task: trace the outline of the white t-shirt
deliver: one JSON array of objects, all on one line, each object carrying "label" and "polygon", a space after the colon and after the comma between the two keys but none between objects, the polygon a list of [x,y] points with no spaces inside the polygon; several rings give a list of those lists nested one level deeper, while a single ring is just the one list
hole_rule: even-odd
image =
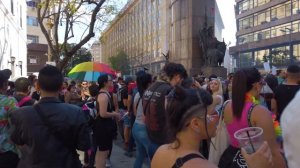
[{"label": "white t-shirt", "polygon": [[300,119],[300,91],[298,91],[294,98],[288,105],[284,110],[280,120],[281,122],[282,131],[283,137],[283,141],[285,154],[286,160],[287,158],[289,168],[299,168],[300,162],[299,155],[300,157],[300,133],[299,129]]},{"label": "white t-shirt", "polygon": [[134,106],[137,102],[138,103],[137,107],[137,111],[136,118],[135,122],[139,124],[145,125],[145,117],[143,112],[142,99],[140,98],[140,94],[138,93],[137,92],[134,98]]}]

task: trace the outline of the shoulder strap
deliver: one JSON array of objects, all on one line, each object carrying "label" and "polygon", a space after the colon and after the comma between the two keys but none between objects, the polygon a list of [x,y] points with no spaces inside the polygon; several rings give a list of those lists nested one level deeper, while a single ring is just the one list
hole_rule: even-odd
[{"label": "shoulder strap", "polygon": [[249,128],[250,127],[252,127],[251,120],[251,115],[253,110],[256,105],[254,104],[252,104],[249,109],[248,112],[247,119]]},{"label": "shoulder strap", "polygon": [[33,105],[33,107],[36,112],[44,125],[48,128],[50,133],[56,138],[56,140],[60,142],[73,153],[75,152],[76,154],[75,145],[72,145],[72,143],[68,143],[64,141],[58,133],[58,131],[54,129],[52,125],[51,125],[49,121],[42,111],[39,105],[40,104],[37,104]]},{"label": "shoulder strap", "polygon": [[100,91],[99,94],[103,93],[107,95],[109,100],[108,102],[110,107],[111,110],[112,108],[112,99],[111,101],[112,97],[112,96],[106,92],[104,92]]},{"label": "shoulder strap", "polygon": [[198,154],[189,154],[185,156],[177,159],[175,163],[172,167],[173,168],[179,168],[183,166],[184,164],[190,160],[197,158],[205,159],[204,158],[204,157]]}]

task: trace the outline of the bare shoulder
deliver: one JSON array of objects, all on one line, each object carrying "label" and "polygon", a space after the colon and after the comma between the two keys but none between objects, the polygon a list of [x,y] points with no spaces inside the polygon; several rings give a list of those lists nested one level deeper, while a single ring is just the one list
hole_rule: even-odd
[{"label": "bare shoulder", "polygon": [[168,144],[164,145],[163,145],[160,147],[158,149],[155,153],[155,154],[151,162],[151,168],[159,168],[167,166],[167,167],[171,165],[171,160],[169,156],[170,156],[170,149]]},{"label": "bare shoulder", "polygon": [[108,100],[107,95],[103,94],[99,94],[97,99],[98,99],[99,102],[106,102]]},{"label": "bare shoulder", "polygon": [[258,105],[254,107],[252,112],[252,116],[257,117],[270,117],[270,112],[266,107],[259,105]]}]

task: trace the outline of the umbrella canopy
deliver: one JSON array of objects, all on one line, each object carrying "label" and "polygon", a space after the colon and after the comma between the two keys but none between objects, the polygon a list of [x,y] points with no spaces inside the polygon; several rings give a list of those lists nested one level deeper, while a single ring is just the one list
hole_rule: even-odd
[{"label": "umbrella canopy", "polygon": [[69,77],[72,79],[76,79],[82,81],[97,81],[98,77],[102,75],[106,74],[110,75],[115,76],[115,71],[106,64],[101,63],[89,62],[85,62],[75,66],[68,74],[68,78]]}]

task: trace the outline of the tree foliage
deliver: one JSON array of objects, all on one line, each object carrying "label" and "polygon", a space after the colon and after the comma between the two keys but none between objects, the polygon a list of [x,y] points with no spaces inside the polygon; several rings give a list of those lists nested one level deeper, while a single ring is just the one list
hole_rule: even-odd
[{"label": "tree foliage", "polygon": [[109,61],[112,68],[116,70],[121,72],[123,76],[124,75],[128,75],[130,72],[130,68],[129,64],[130,64],[127,54],[123,51],[119,51],[118,54],[115,55],[109,58]]},{"label": "tree foliage", "polygon": [[82,47],[82,48],[78,50],[70,60],[67,65],[63,70],[66,76],[69,72],[69,71],[77,65],[81,63],[86,62],[92,61],[92,55],[86,48]]},{"label": "tree foliage", "polygon": [[[46,38],[50,50],[51,56],[49,61],[54,61],[57,65],[60,70],[63,70],[67,66],[69,61],[75,53],[93,37],[95,36],[95,28],[101,28],[112,19],[111,15],[114,15],[116,11],[116,6],[111,2],[115,0],[38,0],[37,12],[38,20],[39,25],[42,31]],[[85,30],[81,37],[79,42],[75,45],[71,47],[67,45],[74,36],[77,27],[81,27],[80,28]],[[59,37],[59,31],[64,31],[64,37]],[[61,57],[62,54],[65,57]]]}]

